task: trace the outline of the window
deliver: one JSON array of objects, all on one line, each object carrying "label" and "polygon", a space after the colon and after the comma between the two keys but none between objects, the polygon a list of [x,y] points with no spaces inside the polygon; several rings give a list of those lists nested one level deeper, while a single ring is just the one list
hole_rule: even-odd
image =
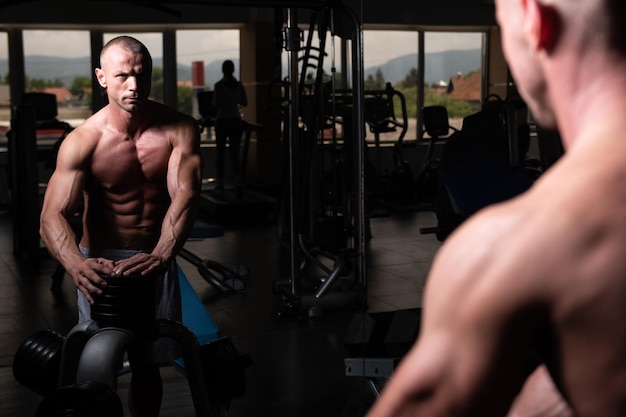
[{"label": "window", "polygon": [[[484,32],[442,32],[411,30],[398,31],[382,30],[364,30],[363,37],[364,72],[366,96],[368,91],[384,90],[389,84],[394,94],[393,109],[397,121],[402,121],[402,102],[399,96],[404,98],[408,123],[406,139],[420,138],[419,106],[444,105],[448,110],[451,125],[459,128],[463,117],[478,110],[482,99],[482,62],[484,54],[483,46]],[[395,131],[380,133],[380,141],[396,141],[400,133],[397,128]],[[424,51],[419,50],[421,33],[424,38]],[[419,64],[423,58],[424,68],[420,71]],[[366,106],[366,121],[370,109]],[[368,132],[368,140],[372,134]]]},{"label": "window", "polygon": [[26,91],[37,91],[51,93],[56,95],[58,110],[58,118],[75,125],[79,123],[91,114],[91,79],[93,73],[90,60],[90,44],[89,31],[51,30],[25,30],[23,34],[26,86]]},{"label": "window", "polygon": [[11,112],[10,108],[11,104],[9,76],[8,57],[8,36],[6,32],[0,32],[0,135],[4,135],[4,134],[10,125]]},{"label": "window", "polygon": [[463,117],[479,111],[482,100],[482,81],[483,33],[461,32],[425,32],[424,106],[442,105],[447,108],[451,125],[460,130]]},{"label": "window", "polygon": [[[394,141],[398,140],[403,130],[409,135],[416,135],[418,131],[417,118],[419,79],[418,74],[419,60],[419,34],[415,31],[392,31],[370,30],[363,32],[364,78],[365,100],[365,119],[369,127],[367,138],[371,141],[375,134],[379,136],[381,141]],[[379,118],[388,118],[392,113],[403,126],[393,126],[381,124]],[[388,113],[384,109],[387,99],[392,105]],[[382,130],[376,128],[377,124],[384,130],[393,130],[373,133],[372,130]]]},{"label": "window", "polygon": [[[176,41],[178,77],[177,81],[178,95],[178,110],[198,118],[200,117],[197,102],[194,96],[200,91],[213,90],[215,84],[222,76],[221,68],[223,61],[229,59],[235,63],[235,77],[241,80],[240,71],[240,37],[238,29],[229,29],[219,30],[177,30],[176,35]],[[194,78],[194,67],[196,72]]]}]

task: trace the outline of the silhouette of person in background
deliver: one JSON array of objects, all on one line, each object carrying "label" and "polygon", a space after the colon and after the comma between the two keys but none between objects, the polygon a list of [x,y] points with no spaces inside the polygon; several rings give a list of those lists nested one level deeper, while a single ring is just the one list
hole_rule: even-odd
[{"label": "silhouette of person in background", "polygon": [[242,83],[234,77],[234,63],[230,60],[225,60],[222,65],[223,77],[215,85],[214,103],[218,112],[215,119],[216,151],[216,171],[217,176],[216,189],[220,190],[224,188],[225,161],[226,144],[228,140],[230,149],[229,154],[236,187],[241,187],[241,163],[239,159],[239,150],[243,129],[243,122],[241,114],[241,107],[247,106],[247,97],[245,89]]}]

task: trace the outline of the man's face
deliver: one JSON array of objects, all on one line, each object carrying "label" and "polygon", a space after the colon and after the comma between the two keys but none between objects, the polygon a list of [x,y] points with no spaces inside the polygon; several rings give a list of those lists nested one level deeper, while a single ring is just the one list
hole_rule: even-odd
[{"label": "man's face", "polygon": [[556,123],[549,99],[545,76],[537,51],[531,48],[527,31],[528,22],[522,0],[496,0],[496,17],[500,28],[503,51],[518,90],[538,123],[547,128],[554,128]]},{"label": "man's face", "polygon": [[101,59],[101,64],[102,68],[96,70],[96,74],[101,87],[106,88],[110,104],[115,104],[127,111],[132,112],[137,110],[149,97],[151,85],[151,69],[149,63],[145,62],[142,53],[137,54],[117,46],[113,46],[104,53]]}]

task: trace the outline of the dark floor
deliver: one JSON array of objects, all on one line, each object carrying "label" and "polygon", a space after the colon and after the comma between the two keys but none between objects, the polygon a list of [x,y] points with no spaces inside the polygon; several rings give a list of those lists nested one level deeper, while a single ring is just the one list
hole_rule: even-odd
[{"label": "dark floor", "polygon": [[[365,378],[345,375],[344,360],[348,356],[345,345],[347,329],[358,308],[334,309],[314,318],[293,314],[274,290],[274,284],[285,280],[283,253],[272,222],[255,221],[240,227],[224,224],[224,237],[190,242],[185,247],[201,258],[210,257],[228,266],[243,265],[250,271],[245,290],[234,294],[220,294],[199,276],[194,266],[180,259],[180,265],[217,325],[221,335],[231,337],[238,351],[251,355],[253,365],[245,371],[247,386],[245,395],[232,401],[227,415],[234,417],[334,417],[355,417],[363,415],[375,396]],[[59,296],[50,291],[51,277],[55,264],[45,255],[37,262],[18,262],[13,252],[11,215],[5,213],[0,215],[0,324],[0,417],[33,416],[42,398],[15,380],[12,371],[13,357],[20,344],[33,333],[43,329],[53,329],[64,335],[75,325],[75,291],[70,280],[66,276]],[[409,212],[395,211],[386,216],[371,219],[371,238],[368,243],[367,270],[367,306],[360,309],[368,313],[389,312],[420,307],[423,285],[434,254],[441,245],[433,234],[420,235],[420,228],[433,226],[436,221],[434,214],[427,211]],[[161,416],[196,416],[186,378],[172,366],[163,369],[165,390]],[[118,380],[118,392],[124,404],[129,375],[121,375]]]}]

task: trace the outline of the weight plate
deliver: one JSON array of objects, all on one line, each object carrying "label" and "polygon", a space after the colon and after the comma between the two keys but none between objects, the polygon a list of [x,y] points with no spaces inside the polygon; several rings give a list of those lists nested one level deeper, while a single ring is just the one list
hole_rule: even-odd
[{"label": "weight plate", "polygon": [[34,417],[123,417],[123,410],[121,400],[115,391],[107,385],[96,381],[83,381],[59,389],[46,396],[39,406]]}]

